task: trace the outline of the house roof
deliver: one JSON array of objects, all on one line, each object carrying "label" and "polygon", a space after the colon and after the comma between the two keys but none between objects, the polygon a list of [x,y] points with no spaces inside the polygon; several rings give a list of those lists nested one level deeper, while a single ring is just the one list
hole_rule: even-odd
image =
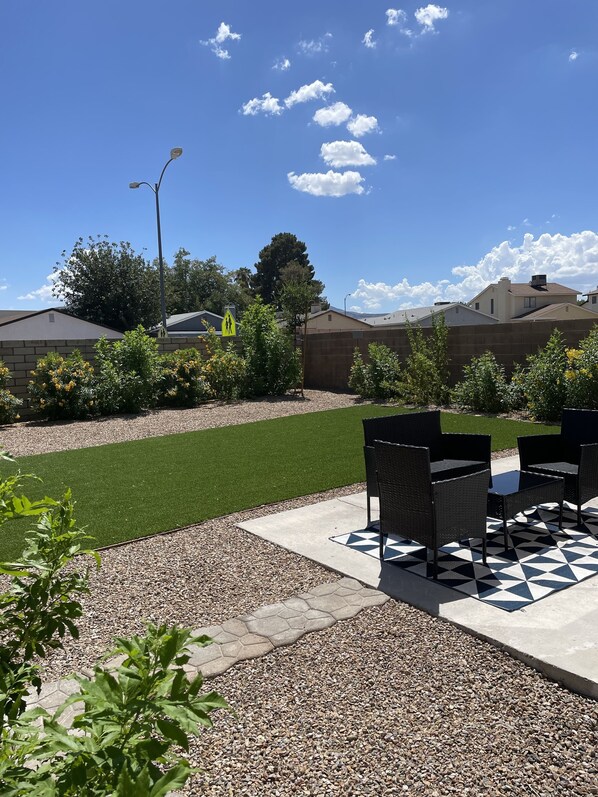
[{"label": "house roof", "polygon": [[348,312],[346,313],[342,310],[331,307],[323,311],[322,309],[316,313],[310,314],[309,313],[308,320],[322,316],[326,314],[334,314],[343,317],[348,317],[357,322],[364,324],[364,326],[370,325],[365,321],[363,317],[358,317],[358,314]]},{"label": "house roof", "polygon": [[14,321],[19,320],[25,317],[36,314],[34,311],[26,310],[0,310],[0,324],[10,323]]},{"label": "house roof", "polygon": [[167,325],[169,326],[174,325],[196,318],[202,317],[206,315],[209,315],[223,320],[223,316],[206,310],[197,311],[172,315],[167,318]]},{"label": "house roof", "polygon": [[549,317],[561,308],[569,308],[574,307],[576,315],[580,311],[582,311],[582,315],[586,315],[589,317],[596,317],[596,313],[581,306],[568,302],[562,303],[554,303],[546,305],[540,308],[531,310],[517,316],[512,319],[513,321],[522,320],[540,320],[543,318]]},{"label": "house roof", "polygon": [[402,309],[382,316],[373,316],[363,319],[371,326],[381,326],[391,324],[396,324],[417,323],[423,320],[457,307],[464,308],[470,313],[481,316],[485,318],[491,318],[496,321],[495,317],[474,309],[463,303],[459,302],[451,302],[432,306]]},{"label": "house roof", "polygon": [[515,296],[528,296],[549,295],[553,296],[558,295],[578,295],[579,291],[569,288],[558,283],[549,282],[543,285],[533,286],[528,283],[510,283],[509,292]]}]

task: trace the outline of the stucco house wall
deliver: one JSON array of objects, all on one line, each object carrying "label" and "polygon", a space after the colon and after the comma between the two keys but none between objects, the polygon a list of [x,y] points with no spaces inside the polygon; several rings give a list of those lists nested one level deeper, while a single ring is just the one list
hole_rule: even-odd
[{"label": "stucco house wall", "polygon": [[365,330],[370,329],[370,325],[354,318],[337,312],[333,310],[325,310],[310,316],[307,321],[307,333],[318,333],[338,331]]},{"label": "stucco house wall", "polygon": [[103,336],[110,339],[119,339],[123,337],[122,333],[108,327],[88,322],[82,319],[74,317],[54,309],[50,309],[40,312],[34,312],[30,315],[24,315],[11,321],[11,316],[4,315],[0,320],[0,341],[22,341],[45,340],[81,339],[98,339]]}]

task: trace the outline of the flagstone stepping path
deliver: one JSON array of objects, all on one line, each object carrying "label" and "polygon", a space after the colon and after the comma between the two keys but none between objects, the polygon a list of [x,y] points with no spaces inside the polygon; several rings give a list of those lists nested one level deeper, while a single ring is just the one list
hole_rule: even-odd
[{"label": "flagstone stepping path", "polygon": [[[238,662],[265,655],[276,648],[292,644],[306,634],[327,628],[342,620],[351,618],[366,608],[384,604],[389,598],[383,593],[363,585],[355,579],[344,577],[336,581],[318,585],[310,590],[277,603],[261,607],[249,614],[240,615],[219,625],[204,627],[194,630],[194,636],[208,635],[214,642],[206,647],[190,645],[192,654],[186,668],[191,678],[200,671],[205,678],[213,677],[224,672]],[[71,695],[78,691],[78,684],[72,679],[66,678],[43,685],[39,696],[33,693],[28,703],[28,708],[42,707],[52,713]],[[62,715],[61,721],[66,725],[70,725],[72,718],[79,710],[76,704]],[[124,658],[120,657],[109,661],[108,666],[117,667]],[[89,677],[92,672],[85,672]]]}]

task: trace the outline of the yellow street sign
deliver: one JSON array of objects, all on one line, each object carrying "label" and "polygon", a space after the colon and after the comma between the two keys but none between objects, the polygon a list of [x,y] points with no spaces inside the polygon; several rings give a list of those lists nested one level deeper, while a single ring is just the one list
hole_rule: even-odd
[{"label": "yellow street sign", "polygon": [[222,323],[222,336],[236,336],[236,323],[234,319],[230,310],[227,310],[224,316]]},{"label": "yellow street sign", "polygon": [[160,326],[160,327],[157,334],[159,338],[167,338],[168,336],[167,329],[162,326]]}]

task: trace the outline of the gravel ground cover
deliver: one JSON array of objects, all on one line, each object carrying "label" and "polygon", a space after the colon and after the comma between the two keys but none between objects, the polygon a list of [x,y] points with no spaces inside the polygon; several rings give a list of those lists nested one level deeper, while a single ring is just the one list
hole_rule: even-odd
[{"label": "gravel ground cover", "polygon": [[205,771],[191,780],[183,792],[187,795],[274,797],[337,795],[356,797],[476,795],[535,795],[543,797],[598,794],[598,774],[596,753],[598,714],[596,702],[568,692],[502,652],[421,611],[392,600],[381,607],[367,610],[355,617],[256,660],[243,662],[208,684],[225,696],[237,715],[217,711],[214,727],[192,744],[191,760]]}]

